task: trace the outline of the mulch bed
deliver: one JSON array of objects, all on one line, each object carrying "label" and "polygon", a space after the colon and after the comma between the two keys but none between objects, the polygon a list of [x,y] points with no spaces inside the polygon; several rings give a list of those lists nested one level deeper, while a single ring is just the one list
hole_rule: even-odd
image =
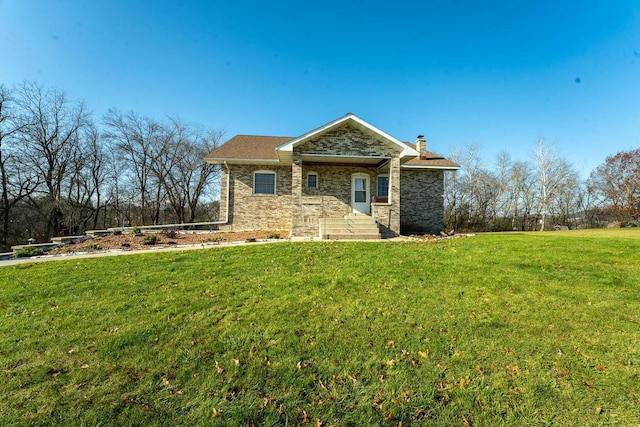
[{"label": "mulch bed", "polygon": [[194,233],[178,233],[168,236],[161,233],[155,234],[157,237],[157,241],[151,245],[144,243],[145,236],[150,234],[134,235],[130,234],[114,235],[90,238],[81,242],[65,245],[52,250],[49,254],[63,254],[83,252],[96,252],[112,250],[136,250],[149,249],[153,247],[166,247],[244,241],[249,242],[260,240],[278,238],[288,238],[288,232],[284,231],[265,231],[228,232]]}]

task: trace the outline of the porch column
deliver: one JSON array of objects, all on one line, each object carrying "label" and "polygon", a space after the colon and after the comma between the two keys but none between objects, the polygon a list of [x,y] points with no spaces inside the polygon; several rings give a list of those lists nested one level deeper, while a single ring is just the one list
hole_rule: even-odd
[{"label": "porch column", "polygon": [[399,157],[394,157],[390,160],[389,169],[389,199],[390,205],[389,218],[390,230],[400,235],[400,161]]},{"label": "porch column", "polygon": [[293,153],[291,185],[292,197],[292,228],[291,230],[293,235],[297,235],[297,232],[303,224],[302,205],[302,159],[300,153],[294,149]]}]

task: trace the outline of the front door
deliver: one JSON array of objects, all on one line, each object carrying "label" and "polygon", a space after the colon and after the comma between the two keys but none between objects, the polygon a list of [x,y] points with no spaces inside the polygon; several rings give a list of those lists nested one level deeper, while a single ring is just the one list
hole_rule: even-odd
[{"label": "front door", "polygon": [[352,175],[351,204],[353,213],[370,214],[370,181],[368,175],[360,174]]}]

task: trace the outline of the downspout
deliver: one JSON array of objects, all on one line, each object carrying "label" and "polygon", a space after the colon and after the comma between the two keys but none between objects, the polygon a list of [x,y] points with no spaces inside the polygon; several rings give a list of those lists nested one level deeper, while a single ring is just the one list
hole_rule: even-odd
[{"label": "downspout", "polygon": [[226,161],[222,161],[227,171],[227,180],[226,184],[227,188],[226,201],[225,218],[224,221],[213,222],[212,225],[223,224],[224,224],[228,223],[229,215],[229,210],[230,188],[230,170],[228,166]]}]

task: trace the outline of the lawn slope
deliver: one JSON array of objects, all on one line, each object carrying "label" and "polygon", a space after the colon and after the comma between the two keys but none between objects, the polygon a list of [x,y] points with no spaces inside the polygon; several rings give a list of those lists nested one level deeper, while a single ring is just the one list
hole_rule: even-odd
[{"label": "lawn slope", "polygon": [[640,231],[618,230],[575,233],[499,234],[431,243],[412,242],[290,243],[36,263],[0,268],[0,424],[5,425],[141,425],[379,425],[552,425],[637,424],[640,419]]}]

